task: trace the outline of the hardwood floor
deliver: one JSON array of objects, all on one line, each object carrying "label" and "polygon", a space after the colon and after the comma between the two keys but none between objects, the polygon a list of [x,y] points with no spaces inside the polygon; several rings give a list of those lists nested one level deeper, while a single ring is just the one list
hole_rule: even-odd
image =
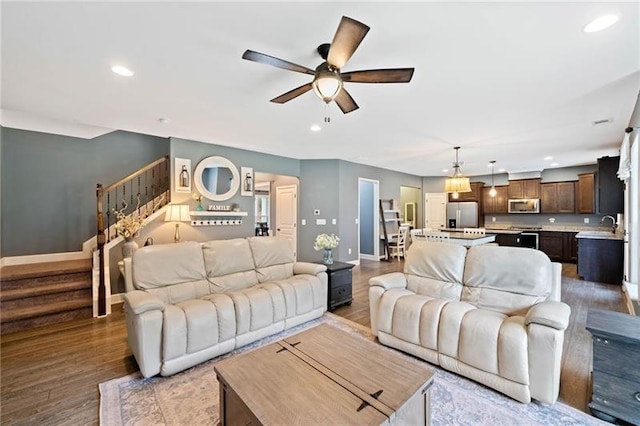
[{"label": "hardwood floor", "polygon": [[[1,391],[0,424],[5,425],[85,425],[98,424],[99,397],[98,384],[137,371],[137,366],[126,341],[126,330],[122,310],[114,307],[114,313],[108,318],[71,321],[28,331],[12,333],[1,337],[0,371]],[[591,367],[591,336],[584,328],[588,309],[595,308],[626,312],[620,286],[589,282],[576,279],[575,265],[564,265],[562,297],[572,308],[569,329],[565,336],[563,367],[561,381],[560,400],[580,410],[587,411],[589,374]],[[402,271],[403,262],[394,260],[390,262],[364,261],[353,269],[353,301],[351,305],[338,308],[334,313],[369,327],[368,294],[368,279],[387,272]]]}]

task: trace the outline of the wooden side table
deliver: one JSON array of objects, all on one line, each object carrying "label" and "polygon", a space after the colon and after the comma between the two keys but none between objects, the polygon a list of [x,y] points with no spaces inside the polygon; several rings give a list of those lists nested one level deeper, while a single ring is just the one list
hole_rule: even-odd
[{"label": "wooden side table", "polygon": [[351,304],[353,299],[352,294],[352,269],[355,265],[349,263],[334,261],[334,263],[329,265],[324,265],[327,267],[328,283],[328,294],[327,307],[329,311],[333,310],[337,307],[346,304]]},{"label": "wooden side table", "polygon": [[640,424],[640,354],[640,317],[630,315],[617,312],[598,310],[589,310],[587,320],[586,327],[593,337],[593,353],[592,394],[589,407],[594,416],[612,422],[617,418],[633,424]]}]

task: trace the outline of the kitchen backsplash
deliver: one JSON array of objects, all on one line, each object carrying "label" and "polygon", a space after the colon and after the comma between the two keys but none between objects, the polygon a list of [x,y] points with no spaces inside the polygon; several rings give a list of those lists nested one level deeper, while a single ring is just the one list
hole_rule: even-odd
[{"label": "kitchen backsplash", "polygon": [[[485,215],[485,228],[505,229],[505,228],[522,226],[527,227],[541,227],[545,229],[552,229],[557,228],[558,230],[573,229],[579,230],[588,229],[592,230],[607,229],[611,229],[611,222],[608,218],[603,225],[601,222],[603,215],[541,214],[504,214],[500,215]],[[589,223],[584,223],[586,218]],[[495,217],[495,221],[491,220]]]}]

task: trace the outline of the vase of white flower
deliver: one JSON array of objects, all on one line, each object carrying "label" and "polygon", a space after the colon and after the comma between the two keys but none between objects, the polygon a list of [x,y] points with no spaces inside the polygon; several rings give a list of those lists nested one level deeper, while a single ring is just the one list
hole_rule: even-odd
[{"label": "vase of white flower", "polygon": [[332,250],[338,246],[339,242],[339,237],[334,234],[329,235],[327,234],[321,234],[316,237],[314,248],[317,251],[323,250],[323,263],[328,265],[333,264]]},{"label": "vase of white flower", "polygon": [[133,237],[128,237],[130,238],[125,238],[125,242],[123,243],[122,252],[123,258],[127,258],[132,256],[133,254],[139,247],[135,240],[134,241]]},{"label": "vase of white flower", "polygon": [[202,205],[202,201],[203,197],[202,195],[197,193],[193,193],[192,197],[198,204],[196,208],[197,211],[203,211],[204,209]]}]

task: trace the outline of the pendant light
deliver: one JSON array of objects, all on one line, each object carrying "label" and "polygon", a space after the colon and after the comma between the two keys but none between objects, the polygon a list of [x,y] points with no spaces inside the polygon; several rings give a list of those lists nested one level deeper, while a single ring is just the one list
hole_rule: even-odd
[{"label": "pendant light", "polygon": [[453,199],[458,199],[459,193],[464,192],[472,192],[470,185],[469,178],[464,177],[460,171],[460,165],[462,164],[458,159],[458,151],[461,147],[453,147],[456,152],[456,159],[453,164],[454,172],[451,177],[446,179],[445,184],[445,193],[451,193]]},{"label": "pendant light", "polygon": [[491,188],[489,191],[489,195],[494,198],[496,197],[497,193],[497,191],[495,187],[494,180],[495,164],[496,162],[497,161],[493,160],[489,162],[492,169],[491,176],[491,184],[492,182]]}]

